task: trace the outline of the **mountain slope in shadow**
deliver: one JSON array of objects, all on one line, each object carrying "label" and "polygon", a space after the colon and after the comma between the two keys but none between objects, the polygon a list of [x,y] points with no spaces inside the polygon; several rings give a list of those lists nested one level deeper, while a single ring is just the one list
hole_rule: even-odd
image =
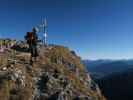
[{"label": "mountain slope in shadow", "polygon": [[133,69],[128,69],[127,71],[116,73],[103,78],[96,81],[99,84],[100,88],[105,96],[106,96],[108,100],[133,100]]}]

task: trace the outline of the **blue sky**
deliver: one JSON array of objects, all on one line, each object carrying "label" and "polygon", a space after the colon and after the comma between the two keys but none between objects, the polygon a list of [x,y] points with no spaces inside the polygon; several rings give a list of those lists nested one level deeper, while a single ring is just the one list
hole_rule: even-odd
[{"label": "blue sky", "polygon": [[133,40],[133,5],[132,7],[133,1],[131,0],[1,0],[0,7],[0,37],[8,37],[20,39],[23,39],[23,37],[27,31],[31,31],[32,27],[41,24],[41,19],[46,17],[48,21],[48,35],[49,43],[61,44],[69,47],[74,50],[84,59],[107,59],[105,58],[112,59],[129,59],[133,58],[133,44],[132,46]]}]

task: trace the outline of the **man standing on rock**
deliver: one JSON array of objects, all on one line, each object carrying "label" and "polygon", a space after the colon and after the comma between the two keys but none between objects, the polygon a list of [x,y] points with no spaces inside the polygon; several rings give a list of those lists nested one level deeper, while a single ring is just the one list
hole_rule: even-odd
[{"label": "man standing on rock", "polygon": [[[38,55],[37,46],[38,37],[37,34],[37,28],[34,27],[32,31],[33,32],[27,32],[26,36],[25,37],[26,40],[29,46],[29,50],[31,54],[30,62],[32,65],[33,61],[35,61],[37,60],[37,56],[40,56]],[[34,58],[34,60],[32,59]]]}]

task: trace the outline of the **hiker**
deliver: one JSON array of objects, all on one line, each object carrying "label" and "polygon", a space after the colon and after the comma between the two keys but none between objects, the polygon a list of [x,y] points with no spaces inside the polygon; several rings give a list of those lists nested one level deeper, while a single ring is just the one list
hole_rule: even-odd
[{"label": "hiker", "polygon": [[32,32],[27,32],[26,37],[25,35],[25,39],[26,39],[29,46],[29,50],[31,54],[30,62],[32,65],[33,61],[33,57],[35,62],[37,60],[37,56],[40,56],[38,55],[37,46],[38,37],[37,34],[37,29],[35,28],[33,28]]}]

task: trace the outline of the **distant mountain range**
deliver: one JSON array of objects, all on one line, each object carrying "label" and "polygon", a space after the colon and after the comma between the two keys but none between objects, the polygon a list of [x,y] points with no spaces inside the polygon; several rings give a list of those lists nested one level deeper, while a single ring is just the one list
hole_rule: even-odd
[{"label": "distant mountain range", "polygon": [[107,99],[108,100],[133,100],[133,60],[98,60],[94,61],[88,60],[84,60],[83,62],[85,65],[88,71],[91,72],[91,76],[92,76],[96,83],[98,83],[100,88]]},{"label": "distant mountain range", "polygon": [[96,78],[101,78],[109,75],[113,73],[122,72],[130,68],[133,68],[133,60],[94,60],[96,61],[90,60],[83,60],[84,65],[85,65],[87,70],[92,73],[91,74],[91,75]]}]

